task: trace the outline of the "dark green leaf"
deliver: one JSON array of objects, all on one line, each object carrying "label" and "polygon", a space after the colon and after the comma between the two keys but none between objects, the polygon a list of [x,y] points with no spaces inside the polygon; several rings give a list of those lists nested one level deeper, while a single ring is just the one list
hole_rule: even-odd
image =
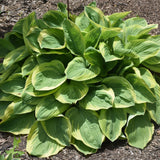
[{"label": "dark green leaf", "polygon": [[13,133],[13,134],[17,135],[22,134],[28,134],[32,125],[33,124],[35,120],[34,113],[32,112],[33,113],[29,113],[16,116],[17,117],[9,118],[8,120],[0,122],[0,131]]}]

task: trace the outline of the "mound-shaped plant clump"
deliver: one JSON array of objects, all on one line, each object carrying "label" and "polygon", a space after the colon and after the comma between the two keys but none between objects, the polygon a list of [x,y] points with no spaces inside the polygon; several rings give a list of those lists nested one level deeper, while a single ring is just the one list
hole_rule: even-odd
[{"label": "mound-shaped plant clump", "polygon": [[160,74],[160,35],[152,36],[148,33],[153,29],[158,27],[154,24],[148,25],[145,19],[137,17],[121,20],[131,12],[117,13],[107,16],[99,9],[93,3],[85,7],[84,11],[78,16],[72,15],[68,16],[66,5],[59,3],[58,10],[52,10],[47,12],[42,19],[37,19],[34,13],[16,23],[11,32],[6,34],[4,39],[0,39],[0,57],[4,59],[0,66],[0,131],[12,133],[16,135],[23,134],[28,134],[27,145],[27,151],[29,154],[41,157],[47,157],[56,154],[66,146],[73,145],[79,151],[86,155],[94,153],[99,149],[106,138],[113,142],[119,138],[127,139],[128,143],[132,146],[143,149],[152,138],[154,131],[153,121],[160,125],[160,78],[156,72]]}]

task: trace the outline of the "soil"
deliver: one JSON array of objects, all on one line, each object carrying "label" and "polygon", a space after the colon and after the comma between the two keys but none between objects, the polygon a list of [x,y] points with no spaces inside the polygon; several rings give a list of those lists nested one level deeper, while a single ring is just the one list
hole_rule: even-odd
[{"label": "soil", "polygon": [[[21,158],[23,160],[48,160],[46,159],[53,160],[149,160],[147,159],[154,160],[160,160],[160,127],[155,126],[155,133],[152,140],[144,150],[137,149],[129,146],[126,141],[119,140],[113,143],[106,140],[99,151],[95,154],[88,156],[84,156],[73,148],[73,146],[67,147],[55,156],[47,158],[39,158],[28,155],[25,151],[26,141],[26,136],[20,136],[22,142],[21,142],[18,150],[24,151],[25,153]],[[56,9],[57,3],[60,2],[66,3],[66,0],[60,0],[62,1],[56,0],[0,0],[0,38],[4,37],[4,34],[10,31],[15,23],[21,18],[26,16],[33,11],[37,12],[37,17],[41,17],[45,12],[52,9]],[[145,18],[149,24],[160,24],[160,0],[97,0],[97,6],[107,15],[117,12],[128,11],[132,11],[129,17],[137,16]],[[0,151],[3,155],[5,151],[13,147],[13,140],[14,136],[10,134],[6,133],[0,133]],[[92,2],[92,0],[70,0],[70,12],[74,14],[78,14],[83,11],[84,6]],[[160,27],[152,32],[152,34],[160,34]]]}]

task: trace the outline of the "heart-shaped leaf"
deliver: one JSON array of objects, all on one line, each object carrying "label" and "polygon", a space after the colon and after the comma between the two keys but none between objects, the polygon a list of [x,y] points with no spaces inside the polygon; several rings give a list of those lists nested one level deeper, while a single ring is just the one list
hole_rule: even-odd
[{"label": "heart-shaped leaf", "polygon": [[63,30],[55,28],[51,28],[49,29],[45,29],[41,31],[39,36],[38,39],[39,44],[42,49],[44,48],[49,49],[61,49],[65,47],[64,42],[64,35]]},{"label": "heart-shaped leaf", "polygon": [[8,56],[5,56],[3,63],[3,67],[6,69],[10,67],[15,63],[22,60],[28,56],[29,55],[27,51],[26,50],[25,46],[22,46],[18,48],[10,52],[8,52],[10,53],[6,55]]},{"label": "heart-shaped leaf", "polygon": [[124,110],[122,109],[111,108],[107,110],[102,110],[100,113],[99,122],[101,129],[103,133],[107,138],[113,142],[114,141],[121,135],[122,129],[125,124],[126,124],[127,120],[127,116]]},{"label": "heart-shaped leaf", "polygon": [[41,91],[43,91],[52,90],[56,88],[62,84],[63,84],[66,79],[66,76],[64,74],[64,68],[63,64],[60,61],[56,60],[51,61],[53,62],[47,63],[43,63],[39,65],[33,70],[32,79],[32,83],[35,89]]},{"label": "heart-shaped leaf", "polygon": [[85,83],[81,82],[72,81],[68,81],[66,82],[59,88],[55,94],[55,98],[62,103],[67,103],[71,104],[74,103],[78,103],[76,102],[80,100],[87,94],[88,90],[88,86]]},{"label": "heart-shaped leaf", "polygon": [[7,80],[0,84],[0,86],[1,90],[5,93],[8,93],[16,96],[21,97],[23,89],[24,89],[25,81],[24,77],[23,79],[22,76],[22,75],[17,73],[15,74],[14,74],[7,79]]},{"label": "heart-shaped leaf", "polygon": [[46,157],[57,154],[58,152],[64,148],[64,147],[59,144],[55,141],[49,137],[48,136],[45,132],[40,122],[36,121],[33,125],[28,136],[27,140],[27,144],[26,149],[29,154],[40,157]]},{"label": "heart-shaped leaf", "polygon": [[119,76],[114,76],[106,78],[103,81],[103,82],[108,88],[112,88],[114,92],[115,95],[114,104],[116,108],[126,108],[134,105],[135,103],[135,95],[134,90],[130,83],[124,78]]},{"label": "heart-shaped leaf", "polygon": [[[30,113],[24,114],[16,116],[16,117],[14,116],[4,121],[0,122],[0,131],[5,132],[9,132],[16,135],[23,134],[28,134],[32,125],[33,124],[35,120],[34,113],[32,112]],[[27,122],[26,120],[27,118]]]},{"label": "heart-shaped leaf", "polygon": [[65,71],[66,74],[68,79],[74,80],[77,81],[83,81],[91,79],[97,76],[100,72],[100,71],[99,67],[95,66],[96,65],[91,65],[86,62],[85,61],[82,57],[77,57],[73,59],[68,65]]},{"label": "heart-shaped leaf", "polygon": [[69,105],[61,103],[55,99],[53,95],[48,95],[50,96],[44,96],[46,97],[42,98],[38,105],[36,107],[35,114],[38,121],[46,120],[51,118],[54,117],[55,117],[62,113],[69,108]]},{"label": "heart-shaped leaf", "polygon": [[63,146],[66,146],[70,144],[71,138],[71,126],[70,122],[67,117],[61,116],[57,116],[59,117],[55,117],[51,119],[44,121],[41,122],[42,125],[45,131],[50,138],[54,140],[58,143]]},{"label": "heart-shaped leaf", "polygon": [[86,109],[92,110],[96,110],[107,109],[113,106],[113,102],[115,97],[114,94],[113,90],[111,88],[107,88],[107,87],[103,85],[104,86],[100,86],[91,88],[90,89],[87,95],[87,96],[84,97],[80,102],[80,106]]},{"label": "heart-shaped leaf", "polygon": [[[72,136],[76,139],[81,141],[86,145],[91,148],[96,149],[100,148],[101,145],[104,139],[104,136],[101,131],[99,127],[98,121],[98,117],[96,113],[97,112],[85,110],[80,108],[74,107],[67,111],[66,115],[69,119],[71,123],[72,127]],[[78,113],[78,117],[77,115]]]},{"label": "heart-shaped leaf", "polygon": [[[129,121],[126,128],[125,133],[127,137],[128,141],[128,143],[132,146],[142,149],[143,149],[152,138],[152,137],[154,130],[154,126],[149,120],[148,114],[143,115],[145,116],[137,116],[130,120]],[[144,137],[146,138],[141,138]]]}]

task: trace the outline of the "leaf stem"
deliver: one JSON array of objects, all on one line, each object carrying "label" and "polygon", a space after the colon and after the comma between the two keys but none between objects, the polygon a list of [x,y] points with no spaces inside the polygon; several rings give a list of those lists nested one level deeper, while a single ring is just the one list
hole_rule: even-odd
[{"label": "leaf stem", "polygon": [[70,12],[69,7],[69,0],[67,0],[67,4],[68,16],[68,20],[69,18],[69,10]]}]

